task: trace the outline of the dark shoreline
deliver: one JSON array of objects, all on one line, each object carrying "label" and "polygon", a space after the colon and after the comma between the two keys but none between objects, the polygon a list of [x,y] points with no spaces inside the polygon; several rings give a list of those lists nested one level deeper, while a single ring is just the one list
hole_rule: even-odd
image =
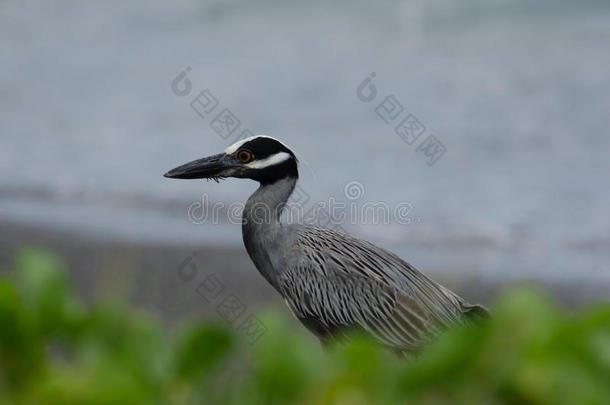
[{"label": "dark shoreline", "polygon": [[[109,296],[124,299],[132,305],[158,314],[170,323],[191,316],[203,316],[213,314],[220,302],[207,299],[197,291],[199,285],[208,277],[213,277],[222,287],[221,301],[223,296],[235,296],[248,308],[267,306],[289,313],[278,294],[266,282],[254,267],[243,247],[183,246],[169,244],[110,240],[106,237],[98,237],[74,231],[61,230],[0,220],[0,270],[11,269],[13,255],[21,246],[35,246],[49,249],[58,254],[66,263],[71,278],[79,294],[86,299]],[[609,293],[601,285],[581,283],[547,283],[543,286],[565,306],[572,307],[609,297]],[[458,281],[449,277],[434,277],[439,281],[469,301],[488,305],[507,283],[483,281],[472,279]]]}]

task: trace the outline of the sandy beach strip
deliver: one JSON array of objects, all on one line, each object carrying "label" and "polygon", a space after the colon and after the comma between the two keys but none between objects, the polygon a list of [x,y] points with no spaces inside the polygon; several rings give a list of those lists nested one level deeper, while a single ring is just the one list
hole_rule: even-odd
[{"label": "sandy beach strip", "polygon": [[[245,312],[256,311],[260,306],[271,307],[289,315],[280,297],[266,282],[253,266],[244,247],[201,246],[181,246],[169,244],[149,243],[110,239],[73,231],[23,224],[2,220],[0,224],[0,271],[10,270],[15,251],[24,246],[34,246],[52,250],[65,261],[71,280],[80,296],[88,300],[100,298],[122,299],[131,305],[156,313],[170,323],[191,316],[219,316],[219,307],[229,299],[242,304]],[[566,284],[556,283],[543,285],[563,304],[569,307],[608,297],[608,292],[599,286],[582,282]],[[435,277],[439,281],[471,302],[481,302],[487,306],[506,284],[499,282],[492,284],[475,280],[459,280]]]}]

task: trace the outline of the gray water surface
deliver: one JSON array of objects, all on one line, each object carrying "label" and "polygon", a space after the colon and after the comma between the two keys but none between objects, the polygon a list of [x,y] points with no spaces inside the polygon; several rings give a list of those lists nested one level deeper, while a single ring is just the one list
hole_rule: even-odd
[{"label": "gray water surface", "polygon": [[[343,228],[399,253],[418,266],[433,272],[475,273],[481,277],[577,279],[589,278],[610,284],[610,190],[608,186],[610,139],[610,7],[604,2],[465,1],[371,2],[204,2],[197,1],[65,2],[7,1],[0,3],[0,143],[0,217],[134,240],[227,245],[241,243],[240,227],[226,220],[196,225],[187,216],[187,207],[207,195],[212,203],[244,202],[257,184],[233,179],[220,184],[162,179],[163,172],[189,160],[220,152],[244,130],[276,136],[294,149],[301,158],[301,188],[309,197],[308,204],[334,196],[339,202],[383,202],[390,208],[405,202],[413,205],[411,224],[343,224]],[[399,119],[412,113],[426,129],[412,146],[405,142],[374,111],[387,96],[393,96],[405,109]],[[242,122],[237,131],[224,139],[210,127],[211,120],[226,107]],[[220,102],[212,114],[200,117],[189,104],[205,88]],[[432,167],[417,146],[432,134],[447,150]],[[373,72],[377,97],[370,104],[357,98],[356,87]],[[178,97],[170,87],[175,77],[189,66],[190,94]],[[362,185],[362,193],[356,201],[348,199],[343,191],[350,181]]]}]

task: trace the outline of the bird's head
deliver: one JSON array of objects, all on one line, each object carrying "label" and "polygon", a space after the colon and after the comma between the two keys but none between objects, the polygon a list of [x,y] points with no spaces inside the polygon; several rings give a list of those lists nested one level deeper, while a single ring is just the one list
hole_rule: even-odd
[{"label": "bird's head", "polygon": [[195,160],[175,168],[164,174],[167,178],[190,179],[212,179],[216,180],[229,177],[254,179],[262,184],[269,184],[281,179],[288,177],[298,178],[297,160],[295,154],[282,143],[272,137],[260,135],[239,141],[230,146],[222,153]]}]

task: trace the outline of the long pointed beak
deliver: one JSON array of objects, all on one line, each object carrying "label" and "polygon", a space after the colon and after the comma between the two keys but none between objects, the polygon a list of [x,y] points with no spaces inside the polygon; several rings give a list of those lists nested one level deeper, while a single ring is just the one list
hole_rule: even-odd
[{"label": "long pointed beak", "polygon": [[190,162],[173,169],[164,174],[164,177],[180,179],[190,179],[213,178],[222,177],[222,172],[227,169],[232,167],[226,154],[223,153],[196,160]]}]

